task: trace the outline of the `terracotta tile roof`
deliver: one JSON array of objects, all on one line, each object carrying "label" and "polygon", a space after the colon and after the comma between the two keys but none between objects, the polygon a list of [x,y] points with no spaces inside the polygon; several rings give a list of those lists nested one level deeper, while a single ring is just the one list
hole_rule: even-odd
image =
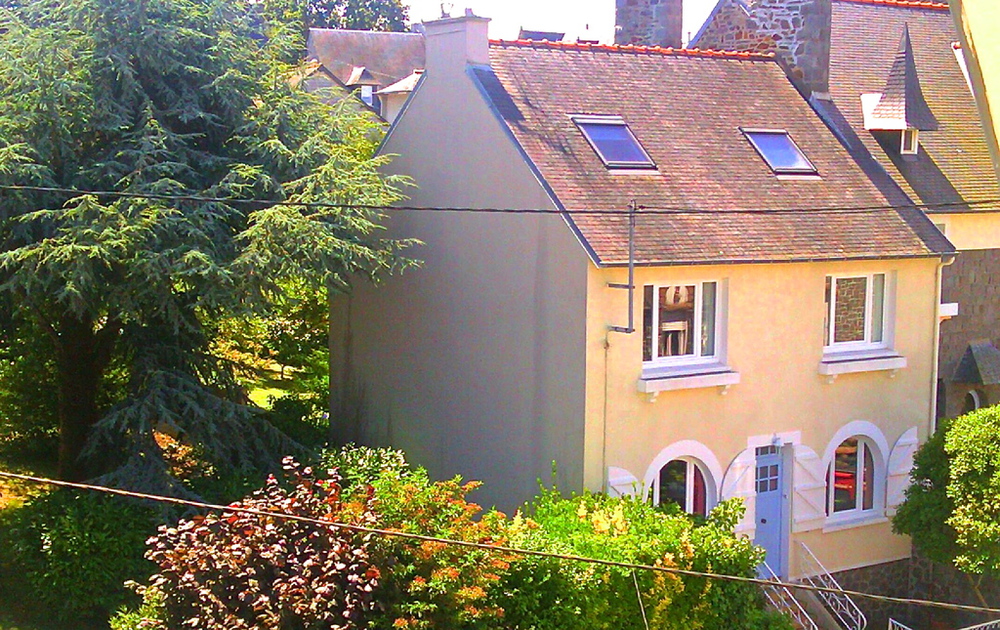
[{"label": "terracotta tile roof", "polygon": [[[473,72],[488,100],[564,208],[625,210],[632,200],[652,208],[674,207],[713,210],[812,208],[876,206],[889,203],[785,77],[783,70],[769,57],[746,53],[530,42],[492,42],[490,67],[478,67]],[[888,211],[857,214],[804,212],[788,213],[640,214],[637,224],[637,262],[648,264],[691,264],[928,256],[951,248],[921,213]],[[570,118],[571,114],[601,114],[622,116],[659,168],[655,171],[629,174],[608,170]],[[821,175],[817,180],[777,178],[741,132],[740,127],[786,129]],[[628,261],[627,216],[573,215],[570,219],[599,263],[619,265]]]},{"label": "terracotta tile roof", "polygon": [[843,0],[841,1],[862,4],[882,5],[896,7],[922,9],[945,11],[949,11],[949,7],[948,3],[936,2],[921,0]]},{"label": "terracotta tile roof", "polygon": [[[914,202],[932,204],[956,204],[952,207],[932,209],[931,212],[998,211],[1000,205],[965,206],[963,202],[999,199],[1000,192],[973,95],[955,55],[956,30],[946,5],[923,4],[916,2],[861,0],[832,0],[830,91],[833,101],[821,104],[860,163],[871,162],[866,167],[873,178],[887,180],[880,184],[888,191],[890,179]],[[861,94],[882,92],[898,51],[895,44],[906,27],[912,41],[913,57],[926,103],[937,122],[938,129],[919,133],[920,151],[918,156],[901,156],[899,152],[899,132],[865,132]]]}]

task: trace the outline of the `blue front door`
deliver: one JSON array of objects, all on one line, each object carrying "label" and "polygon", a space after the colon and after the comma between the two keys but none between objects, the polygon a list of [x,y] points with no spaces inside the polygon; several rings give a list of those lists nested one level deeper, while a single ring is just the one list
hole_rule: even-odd
[{"label": "blue front door", "polygon": [[755,544],[765,549],[767,564],[775,574],[782,575],[783,505],[783,482],[781,449],[778,445],[756,448],[756,469],[755,478],[756,500],[756,515]]}]

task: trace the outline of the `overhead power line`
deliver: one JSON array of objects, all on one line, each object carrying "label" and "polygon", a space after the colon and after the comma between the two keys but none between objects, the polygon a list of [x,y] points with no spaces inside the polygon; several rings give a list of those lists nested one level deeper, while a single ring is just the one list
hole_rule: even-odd
[{"label": "overhead power line", "polygon": [[[194,195],[174,195],[140,192],[109,191],[26,185],[0,185],[0,190],[16,192],[35,192],[81,196],[146,199],[163,201],[238,204],[335,209],[350,209],[384,211],[496,214],[612,215],[627,216],[631,213],[626,209],[579,209],[455,207],[392,205],[231,198]],[[742,208],[712,209],[641,205],[636,206],[639,215],[769,215],[813,213],[822,214],[867,214],[883,212],[897,212],[901,210],[930,210],[951,208],[955,209],[984,206],[1000,206],[1000,198],[955,202],[926,203],[891,205],[806,207],[790,208]]]},{"label": "overhead power line", "polygon": [[798,590],[845,595],[879,602],[927,607],[977,613],[1000,615],[1000,609],[927,600],[893,597],[862,592],[772,580],[729,575],[667,567],[615,561],[568,554],[555,553],[437,537],[331,521],[281,512],[214,504],[191,500],[130,491],[108,487],[5,472],[0,471],[1,477],[61,487],[92,491],[138,499],[218,511],[297,521],[330,528],[388,537],[392,537],[509,554],[585,563],[632,570],[639,570],[715,580],[781,587]]}]

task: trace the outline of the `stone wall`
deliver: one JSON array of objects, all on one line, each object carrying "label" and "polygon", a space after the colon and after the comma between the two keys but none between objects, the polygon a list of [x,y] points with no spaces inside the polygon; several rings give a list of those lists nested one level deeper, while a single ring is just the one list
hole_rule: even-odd
[{"label": "stone wall", "polygon": [[[1000,250],[968,250],[960,252],[953,264],[942,270],[942,303],[958,302],[960,315],[941,323],[941,332],[939,364],[939,374],[945,385],[944,417],[954,417],[961,414],[965,395],[973,386],[951,382],[952,376],[970,342],[987,340],[997,345],[1000,341]],[[1000,402],[994,387],[978,388],[986,399],[983,403],[994,404]]]},{"label": "stone wall", "polygon": [[629,44],[680,48],[682,44],[682,0],[616,0],[616,25],[615,44]]},{"label": "stone wall", "polygon": [[[1000,581],[984,579],[978,582],[951,566],[932,562],[919,556],[913,558],[836,573],[834,576],[843,589],[901,598],[932,600],[975,606],[983,605],[971,584],[976,583],[988,606],[993,607],[1000,605]],[[856,597],[855,602],[866,615],[868,628],[885,628],[890,617],[911,627],[929,630],[952,630],[992,620],[980,614],[966,613],[908,605],[893,604]]]},{"label": "stone wall", "polygon": [[744,0],[725,0],[703,30],[699,39],[691,45],[704,48],[774,53],[798,88],[806,95],[816,92],[829,92],[830,35],[832,10],[830,0]]}]

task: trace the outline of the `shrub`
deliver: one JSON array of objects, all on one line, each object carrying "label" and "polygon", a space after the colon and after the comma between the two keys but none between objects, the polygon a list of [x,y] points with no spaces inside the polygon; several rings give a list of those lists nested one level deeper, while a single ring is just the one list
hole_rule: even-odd
[{"label": "shrub", "polygon": [[0,563],[4,569],[3,591],[9,589],[29,608],[27,612],[63,621],[98,620],[107,619],[108,614],[134,598],[124,585],[126,581],[147,577],[153,567],[143,559],[143,542],[154,530],[154,510],[124,498],[59,490],[30,500],[21,507],[0,512]]},{"label": "shrub", "polygon": [[[784,618],[764,611],[758,590],[751,585],[627,569],[540,558],[525,558],[514,564],[493,593],[498,606],[502,607],[512,628],[642,629],[645,615],[650,628],[758,629],[790,627]],[[512,541],[516,546],[534,550],[591,557],[606,560],[752,577],[764,553],[747,539],[732,534],[743,508],[736,502],[722,502],[701,525],[674,508],[664,511],[638,499],[589,494],[564,498],[553,490],[544,490],[529,510],[531,518],[514,517]]]},{"label": "shrub", "polygon": [[[263,627],[302,630],[333,628],[343,630],[363,627],[366,616],[374,608],[373,593],[379,581],[379,571],[369,560],[370,537],[341,529],[328,528],[313,523],[234,512],[225,512],[182,521],[176,528],[161,527],[146,556],[160,568],[142,591],[146,605],[154,610],[161,599],[162,622],[146,618],[147,626],[162,623],[167,627],[195,626],[206,629],[231,630]],[[264,487],[233,507],[272,511],[318,519],[368,525],[373,523],[370,496],[357,501],[343,497],[337,475],[321,480],[312,471],[285,458],[286,485],[271,476]],[[136,618],[127,614],[118,616],[123,623]]]}]

